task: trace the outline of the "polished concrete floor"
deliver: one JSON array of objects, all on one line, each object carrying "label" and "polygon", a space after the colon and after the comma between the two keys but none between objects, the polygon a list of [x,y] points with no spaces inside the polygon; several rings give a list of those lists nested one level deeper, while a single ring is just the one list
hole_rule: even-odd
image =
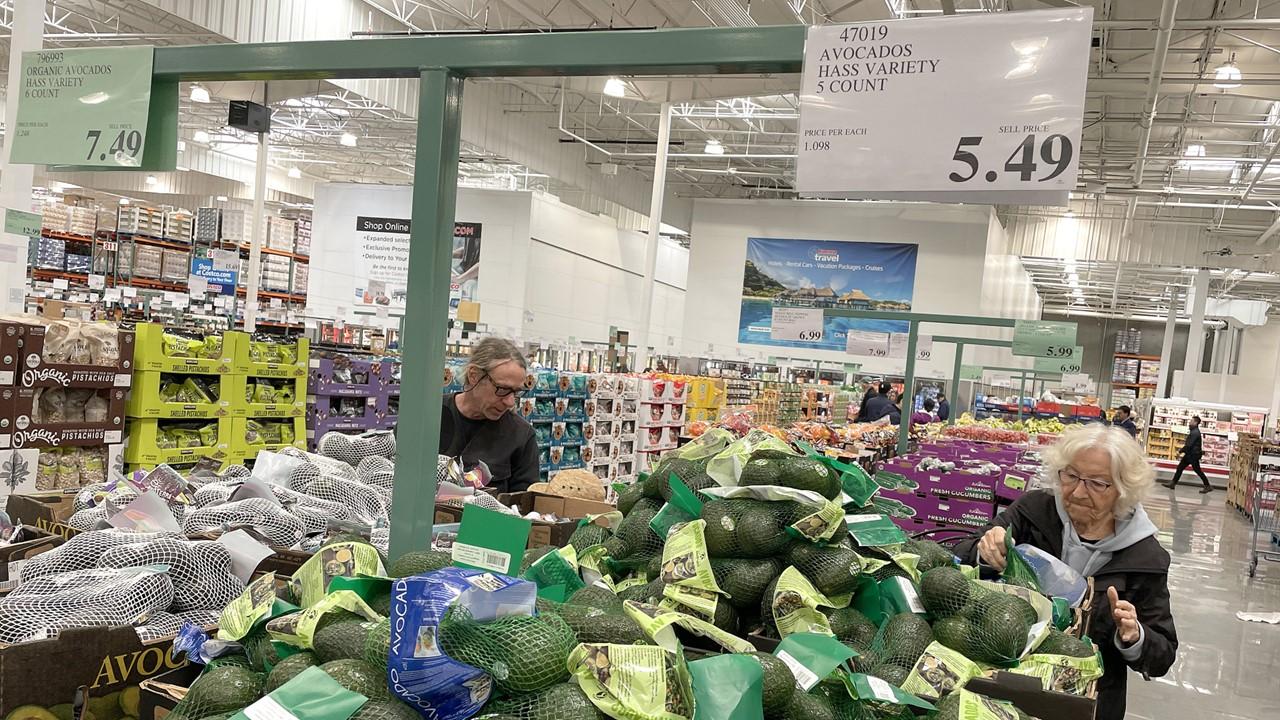
[{"label": "polished concrete floor", "polygon": [[1236,611],[1280,612],[1280,562],[1260,561],[1255,579],[1247,576],[1254,545],[1253,525],[1225,504],[1223,491],[1199,495],[1199,484],[1181,484],[1173,491],[1157,486],[1143,504],[1160,530],[1159,540],[1171,554],[1170,586],[1173,613],[1180,640],[1178,660],[1167,676],[1146,682],[1134,673],[1129,676],[1128,719],[1133,720],[1280,720],[1280,626],[1237,620]]}]

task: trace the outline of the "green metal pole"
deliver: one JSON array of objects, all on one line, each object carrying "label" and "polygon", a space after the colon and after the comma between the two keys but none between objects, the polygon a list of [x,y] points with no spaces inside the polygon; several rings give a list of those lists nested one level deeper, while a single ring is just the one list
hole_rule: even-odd
[{"label": "green metal pole", "polygon": [[399,442],[396,466],[389,555],[393,560],[407,551],[429,549],[433,528],[440,416],[441,388],[444,366],[443,350],[447,337],[447,314],[460,137],[462,79],[445,69],[434,68],[421,70],[411,228],[414,232],[408,266],[406,324],[413,322],[419,329],[402,336],[402,403],[397,432]]},{"label": "green metal pole", "polygon": [[962,361],[965,347],[965,343],[958,341],[955,345],[955,359],[954,359],[950,402],[951,410],[948,420],[948,425],[955,425],[956,421],[956,417],[959,412],[959,385],[962,368]]},{"label": "green metal pole", "polygon": [[897,452],[899,456],[906,454],[908,447],[909,430],[910,426],[909,419],[914,399],[913,392],[915,361],[919,321],[912,320],[909,324],[908,342],[907,346],[903,396],[900,400],[900,420],[898,437]]},{"label": "green metal pole", "polygon": [[1017,400],[1017,417],[1020,422],[1023,418],[1023,405],[1022,400],[1025,393],[1027,379],[1027,375],[1024,371],[1020,376],[1019,394]]}]

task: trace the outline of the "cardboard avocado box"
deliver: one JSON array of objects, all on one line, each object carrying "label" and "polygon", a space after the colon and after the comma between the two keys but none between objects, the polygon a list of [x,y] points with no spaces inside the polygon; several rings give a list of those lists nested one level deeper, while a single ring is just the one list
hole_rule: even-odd
[{"label": "cardboard avocado box", "polygon": [[81,532],[65,523],[74,514],[73,505],[76,492],[51,491],[12,495],[8,497],[6,511],[14,521],[29,525],[63,538],[69,538]]},{"label": "cardboard avocado box", "polygon": [[998,670],[992,678],[978,677],[970,680],[964,687],[969,690],[991,698],[1012,702],[1024,712],[1041,720],[1090,720],[1095,716],[1096,698],[1044,690],[1038,678]]},{"label": "cardboard avocado box", "polygon": [[140,686],[139,713],[137,720],[162,720],[170,714],[177,704],[185,695],[186,691],[199,675],[202,666],[191,664],[184,667],[172,670],[143,681]]},{"label": "cardboard avocado box", "polygon": [[518,507],[522,515],[532,512],[557,515],[562,521],[554,523],[533,520],[529,538],[528,547],[551,545],[558,547],[563,547],[578,525],[579,520],[588,516],[615,511],[616,507],[607,503],[527,491],[522,492],[498,494],[498,501],[505,505]]},{"label": "cardboard avocado box", "polygon": [[73,702],[78,687],[85,686],[90,698],[101,698],[138,684],[145,678],[184,666],[187,662],[185,658],[176,660],[171,657],[172,637],[144,644],[132,626],[64,629],[57,638],[0,647],[0,716],[24,705],[50,706]]},{"label": "cardboard avocado box", "polygon": [[21,565],[28,559],[60,545],[64,542],[63,538],[32,526],[23,526],[18,529],[8,545],[0,546],[0,594],[6,593],[16,587],[20,572]]}]

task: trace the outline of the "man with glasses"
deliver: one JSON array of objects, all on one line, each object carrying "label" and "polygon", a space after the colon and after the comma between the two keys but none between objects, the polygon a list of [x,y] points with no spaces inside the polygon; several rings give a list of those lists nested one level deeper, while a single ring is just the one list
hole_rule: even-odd
[{"label": "man with glasses", "polygon": [[512,410],[525,391],[526,361],[522,351],[509,341],[499,338],[485,338],[475,345],[464,371],[463,392],[445,395],[443,399],[439,452],[450,457],[460,457],[467,471],[484,461],[491,475],[489,486],[500,492],[521,492],[538,480],[538,450],[532,426]]}]

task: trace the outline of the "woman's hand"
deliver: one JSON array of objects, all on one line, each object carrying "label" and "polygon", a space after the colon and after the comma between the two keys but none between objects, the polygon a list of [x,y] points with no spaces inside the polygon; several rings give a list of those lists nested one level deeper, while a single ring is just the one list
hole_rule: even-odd
[{"label": "woman's hand", "polygon": [[1006,530],[1001,527],[994,527],[983,535],[978,545],[980,559],[992,567],[1002,572],[1006,566]]},{"label": "woman's hand", "polygon": [[1118,638],[1124,646],[1131,646],[1141,638],[1141,632],[1137,616],[1136,609],[1130,602],[1119,599],[1116,589],[1112,586],[1108,588],[1108,597]]}]

